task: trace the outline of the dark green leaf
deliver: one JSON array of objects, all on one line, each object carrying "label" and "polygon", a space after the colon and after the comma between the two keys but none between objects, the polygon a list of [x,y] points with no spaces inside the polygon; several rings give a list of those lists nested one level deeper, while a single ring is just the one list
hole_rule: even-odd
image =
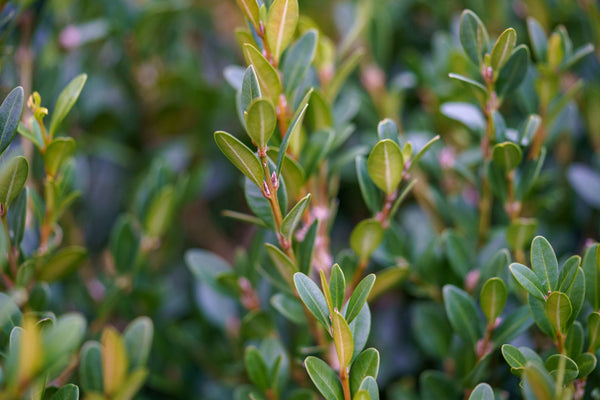
[{"label": "dark green leaf", "polygon": [[527,74],[529,63],[529,51],[525,45],[518,45],[504,66],[500,71],[496,84],[497,91],[500,96],[504,97],[511,92],[518,88]]},{"label": "dark green leaf", "polygon": [[123,334],[123,336],[130,372],[145,366],[149,356],[152,344],[154,329],[153,324],[151,319],[147,317],[138,317],[129,324]]},{"label": "dark green leaf", "polygon": [[289,99],[291,96],[301,84],[309,70],[316,53],[318,33],[315,29],[311,29],[303,35],[290,47],[286,53],[285,58],[282,64],[283,79],[285,94]]},{"label": "dark green leaf", "polygon": [[221,150],[226,156],[240,171],[260,188],[262,188],[263,180],[263,172],[261,164],[256,155],[238,139],[227,133],[222,131],[217,131],[214,135],[217,144]]},{"label": "dark green leaf", "polygon": [[308,356],[305,361],[305,365],[308,373],[311,379],[319,391],[325,398],[327,400],[344,400],[343,390],[340,382],[334,371],[323,361],[313,356]]},{"label": "dark green leaf", "polygon": [[24,92],[22,87],[18,86],[9,93],[0,106],[0,155],[5,151],[14,138],[22,114],[24,99]]},{"label": "dark green leaf", "polygon": [[81,356],[79,368],[79,375],[82,388],[86,392],[94,392],[103,393],[102,360],[101,362],[102,350],[100,343],[93,341],[87,341],[84,345],[81,352]]},{"label": "dark green leaf", "polygon": [[51,114],[49,133],[50,138],[53,138],[56,131],[61,122],[62,122],[77,100],[87,79],[87,74],[81,74],[74,78],[63,90],[60,94],[56,102],[54,109]]},{"label": "dark green leaf", "polygon": [[515,169],[520,163],[522,159],[522,152],[519,146],[511,142],[505,142],[494,145],[493,150],[492,157],[493,161],[496,165],[507,173]]},{"label": "dark green leaf", "polygon": [[533,51],[537,61],[546,62],[547,42],[547,37],[545,32],[542,26],[533,18],[529,17],[527,20],[527,26]]},{"label": "dark green leaf", "polygon": [[573,310],[571,303],[567,295],[561,292],[552,292],[546,301],[546,315],[555,332],[560,333],[566,333],[566,326]]},{"label": "dark green leaf", "polygon": [[445,285],[443,289],[443,296],[446,312],[449,320],[454,330],[459,336],[473,345],[480,339],[483,335],[477,309],[474,300],[464,291],[452,285]]},{"label": "dark green leaf", "polygon": [[19,194],[23,188],[27,179],[29,168],[27,160],[21,156],[11,158],[8,162],[1,166],[0,175],[0,203],[6,210],[12,202]]},{"label": "dark green leaf", "polygon": [[507,288],[503,281],[499,278],[490,278],[483,286],[481,291],[480,300],[481,307],[489,322],[494,322],[498,318],[505,306],[507,298]]},{"label": "dark green leaf", "polygon": [[47,282],[51,282],[62,278],[73,272],[82,265],[87,258],[87,251],[85,248],[78,246],[70,246],[62,249],[52,256],[46,263],[42,265],[37,275],[39,280]]},{"label": "dark green leaf", "polygon": [[560,354],[554,354],[547,359],[545,363],[545,368],[549,371],[551,376],[556,379],[560,369],[564,368],[563,383],[567,384],[571,382],[576,379],[579,374],[579,370],[577,364],[570,358],[564,355]]},{"label": "dark green leaf", "polygon": [[363,199],[369,210],[373,213],[378,213],[383,205],[380,192],[369,176],[365,159],[363,156],[357,156],[355,160],[357,177]]},{"label": "dark green leaf", "polygon": [[304,197],[300,200],[296,204],[289,212],[284,218],[281,224],[280,228],[280,232],[283,236],[289,240],[300,222],[309,204],[311,197],[310,193]]},{"label": "dark green leaf", "polygon": [[375,274],[370,274],[363,278],[360,282],[356,287],[353,292],[349,299],[345,317],[350,324],[358,315],[366,301],[376,279]]},{"label": "dark green leaf", "polygon": [[270,302],[272,306],[284,316],[291,321],[297,324],[302,325],[306,325],[307,322],[304,313],[302,304],[295,298],[286,294],[282,293],[277,293],[272,297]]},{"label": "dark green leaf", "polygon": [[376,379],[378,375],[380,359],[379,352],[372,347],[361,352],[352,363],[350,371],[350,383],[351,393],[356,393],[364,379],[369,376],[370,376]]},{"label": "dark green leaf", "polygon": [[270,388],[271,383],[268,366],[257,348],[253,346],[250,346],[246,348],[244,355],[244,362],[246,367],[246,371],[252,383],[258,387],[263,392]]},{"label": "dark green leaf", "polygon": [[544,286],[545,290],[549,292],[558,289],[558,283],[559,274],[558,269],[558,263],[553,249],[548,241],[543,236],[538,236],[534,238],[531,247],[531,260],[532,268],[535,273]]},{"label": "dark green leaf", "polygon": [[345,277],[341,269],[338,264],[334,264],[331,270],[330,277],[329,287],[331,294],[332,303],[334,308],[341,311],[345,297],[346,284]]},{"label": "dark green leaf", "polygon": [[307,308],[325,328],[330,329],[329,313],[326,301],[318,287],[309,277],[301,273],[295,273],[293,277],[296,289],[300,297]]},{"label": "dark green leaf", "polygon": [[466,10],[462,12],[460,19],[459,33],[460,39],[463,49],[472,62],[478,65],[482,64],[484,54],[487,52],[489,39],[487,31],[485,27],[477,15],[472,10]]},{"label": "dark green leaf", "polygon": [[585,297],[595,311],[600,309],[600,264],[599,260],[600,254],[600,247],[596,242],[595,244],[587,248],[584,254],[582,264],[582,268],[585,275]]},{"label": "dark green leaf", "polygon": [[517,282],[529,293],[533,296],[540,300],[545,301],[544,287],[542,283],[536,274],[532,270],[525,266],[521,264],[517,263],[512,263],[509,267],[511,273]]}]

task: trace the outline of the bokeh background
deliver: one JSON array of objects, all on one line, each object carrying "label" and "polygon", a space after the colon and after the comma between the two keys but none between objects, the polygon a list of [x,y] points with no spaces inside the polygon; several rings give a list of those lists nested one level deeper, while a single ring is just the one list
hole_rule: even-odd
[{"label": "bokeh background", "polygon": [[[85,71],[89,79],[64,129],[77,140],[77,187],[83,194],[63,223],[68,242],[84,244],[90,249],[90,260],[80,272],[54,288],[57,310],[83,310],[93,327],[96,318],[121,327],[137,315],[150,315],[156,329],[148,382],[139,399],[229,399],[236,385],[247,380],[240,360],[243,348],[234,348],[227,339],[240,325],[236,305],[202,289],[184,265],[184,250],[195,247],[211,250],[231,262],[239,250],[252,244],[254,229],[221,216],[221,209],[246,210],[239,174],[218,151],[211,134],[218,129],[240,134],[242,129],[236,116],[234,93],[222,74],[225,66],[244,63],[233,30],[245,23],[233,0],[42,0],[23,2],[4,2],[0,22],[2,65],[0,80],[3,94],[19,83],[28,95],[36,89],[47,106],[53,104],[61,88],[75,76]],[[447,99],[473,101],[469,92],[448,78],[448,72],[473,72],[458,44],[458,16],[463,8],[471,8],[480,16],[494,38],[510,25],[516,28],[520,43],[528,43],[525,17],[534,16],[548,31],[564,23],[575,46],[590,42],[600,49],[600,8],[596,0],[372,0],[373,13],[356,41],[367,53],[344,91],[358,108],[354,144],[373,137],[379,119],[391,116],[407,131],[436,133],[458,150],[470,140],[465,127],[441,114],[440,107]],[[540,187],[539,197],[543,233],[547,233],[559,254],[579,252],[588,238],[598,239],[600,199],[600,66],[596,52],[579,63],[570,74],[584,78],[585,86],[550,132],[553,158],[547,169],[547,184]],[[180,200],[158,249],[139,268],[143,271],[132,286],[109,302],[112,265],[107,251],[114,225],[124,215],[142,215],[145,195],[163,182],[177,182]],[[433,362],[417,346],[412,332],[410,306],[415,296],[398,290],[373,304],[374,323],[370,340],[383,354],[380,384],[390,398],[400,398],[400,387],[414,384],[418,373]],[[356,17],[356,4],[350,0],[300,0],[301,11],[314,19],[333,40],[340,42]],[[345,242],[353,224],[369,215],[358,190],[352,164],[343,168],[339,221],[333,229],[334,246]],[[409,237],[431,228],[427,218],[411,200],[401,217]],[[517,124],[536,107],[517,94],[504,108],[508,126]],[[387,87],[386,107],[374,101],[380,85]],[[400,237],[402,247],[411,241]],[[585,173],[585,184],[577,183]],[[106,277],[98,281],[99,270]]]}]

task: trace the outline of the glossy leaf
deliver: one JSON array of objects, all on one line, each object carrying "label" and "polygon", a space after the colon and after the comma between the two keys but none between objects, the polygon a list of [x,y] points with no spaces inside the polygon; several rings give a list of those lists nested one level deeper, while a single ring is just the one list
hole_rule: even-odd
[{"label": "glossy leaf", "polygon": [[299,16],[298,0],[274,0],[269,8],[266,26],[266,37],[273,56],[277,63],[279,58],[290,42],[296,29]]},{"label": "glossy leaf", "polygon": [[103,382],[104,392],[110,396],[115,395],[125,380],[128,367],[128,362],[123,338],[119,334],[114,328],[110,327],[104,330],[101,341],[102,345],[102,362]]},{"label": "glossy leaf", "polygon": [[270,386],[269,369],[264,359],[256,347],[250,346],[246,348],[244,355],[244,361],[249,378],[262,392],[266,391]]},{"label": "glossy leaf", "polygon": [[493,147],[492,158],[494,163],[503,170],[508,173],[517,167],[520,163],[522,159],[522,152],[519,146],[511,142],[506,142],[497,144]]},{"label": "glossy leaf", "polygon": [[9,207],[13,200],[17,197],[24,186],[27,179],[29,168],[27,160],[22,155],[11,159],[6,163],[0,167],[0,203],[5,209]]},{"label": "glossy leaf", "polygon": [[485,383],[479,383],[474,389],[469,396],[469,400],[493,400],[495,399],[493,391],[489,384]]},{"label": "glossy leaf", "polygon": [[237,5],[243,12],[255,29],[258,29],[260,20],[258,3],[254,0],[236,0]]},{"label": "glossy leaf", "polygon": [[344,302],[346,289],[346,282],[344,274],[338,264],[334,264],[331,270],[330,277],[329,287],[331,295],[332,304],[334,309],[341,310]]},{"label": "glossy leaf", "polygon": [[305,366],[311,379],[319,391],[324,397],[327,400],[344,400],[343,390],[340,382],[334,371],[323,361],[313,356],[308,356],[305,361]]},{"label": "glossy leaf", "polygon": [[545,300],[544,287],[542,283],[536,274],[532,270],[525,266],[521,264],[517,263],[512,263],[509,267],[512,275],[519,284],[529,293],[536,298],[543,301]]},{"label": "glossy leaf", "polygon": [[492,50],[491,55],[491,66],[495,72],[500,70],[504,65],[512,53],[516,43],[516,31],[512,28],[508,28],[503,32],[497,40]]},{"label": "glossy leaf", "polygon": [[487,51],[489,38],[485,27],[477,15],[469,9],[462,12],[460,19],[459,33],[460,39],[463,49],[471,61],[477,65],[481,65],[483,60],[483,56]]},{"label": "glossy leaf", "polygon": [[81,74],[74,78],[63,90],[60,94],[52,111],[49,130],[49,135],[52,139],[58,127],[67,115],[77,100],[87,79],[87,74]]},{"label": "glossy leaf", "polygon": [[[275,106],[279,101],[279,96],[282,92],[282,88],[280,78],[276,70],[265,58],[257,48],[250,44],[244,44],[243,49],[244,55],[248,64],[254,66],[255,71],[260,85],[261,93],[272,101]],[[286,0],[278,0],[282,2]]]},{"label": "glossy leaf", "polygon": [[559,292],[552,292],[546,301],[546,315],[556,333],[565,333],[567,323],[573,311],[571,303],[566,294]]},{"label": "glossy leaf", "polygon": [[294,273],[297,272],[297,267],[283,251],[269,243],[265,243],[265,248],[271,259],[284,278],[291,283],[291,279]]},{"label": "glossy leaf", "polygon": [[351,331],[345,319],[338,311],[334,310],[332,316],[332,335],[341,369],[345,371],[348,367],[352,358],[354,349],[354,344]]},{"label": "glossy leaf", "polygon": [[474,300],[465,292],[458,288],[452,285],[445,285],[443,289],[443,296],[446,312],[451,325],[456,333],[465,340],[474,345],[483,335]]},{"label": "glossy leaf", "polygon": [[5,151],[14,138],[20,121],[24,102],[24,92],[22,87],[18,86],[11,91],[5,98],[0,106],[0,155]]},{"label": "glossy leaf", "polygon": [[385,139],[377,143],[369,155],[367,162],[367,167],[370,177],[376,185],[388,195],[391,195],[396,189],[402,179],[402,173],[404,169],[404,163],[401,150],[397,144],[391,140]]},{"label": "glossy leaf", "polygon": [[363,307],[368,297],[371,290],[376,279],[375,274],[370,274],[361,280],[354,290],[349,300],[345,316],[346,320],[350,323],[356,318]]},{"label": "glossy leaf", "polygon": [[274,106],[272,104],[268,99],[258,99],[252,100],[245,114],[246,129],[250,137],[259,149],[265,149],[269,140],[274,133],[277,123],[277,118]]},{"label": "glossy leaf", "polygon": [[496,85],[498,94],[503,97],[518,88],[526,76],[529,64],[529,51],[525,45],[518,45],[515,49],[499,73]]},{"label": "glossy leaf", "polygon": [[380,360],[379,352],[372,347],[361,352],[352,363],[350,371],[350,383],[351,393],[356,393],[364,379],[369,376],[376,379],[378,375]]},{"label": "glossy leaf", "polygon": [[285,93],[288,98],[296,91],[306,76],[314,59],[316,52],[318,37],[318,32],[314,29],[310,29],[297,40],[287,51],[281,69],[283,73],[283,80]]},{"label": "glossy leaf", "polygon": [[482,310],[490,322],[494,321],[498,318],[505,306],[507,298],[507,288],[501,278],[491,278],[482,286],[480,297],[480,302]]},{"label": "glossy leaf", "polygon": [[308,309],[325,328],[330,329],[329,313],[326,301],[318,287],[309,277],[301,273],[295,273],[293,278],[296,289],[301,299]]},{"label": "glossy leaf", "polygon": [[260,188],[262,188],[263,178],[263,172],[260,162],[254,153],[240,141],[238,139],[227,133],[222,131],[217,131],[214,135],[217,144],[221,150],[230,161],[247,177]]},{"label": "glossy leaf", "polygon": [[310,202],[311,195],[310,193],[304,197],[300,200],[296,204],[289,212],[284,218],[281,224],[280,228],[280,232],[285,238],[290,239],[292,235],[296,229],[302,218]]},{"label": "glossy leaf", "polygon": [[380,222],[374,219],[368,219],[360,222],[353,230],[350,239],[350,245],[351,247],[361,259],[367,260],[380,244],[383,239],[384,232]]},{"label": "glossy leaf", "polygon": [[547,291],[552,291],[557,289],[558,285],[559,272],[558,271],[558,264],[555,253],[550,244],[543,236],[537,236],[533,241],[531,247],[531,260],[532,268],[535,273],[544,286]]}]

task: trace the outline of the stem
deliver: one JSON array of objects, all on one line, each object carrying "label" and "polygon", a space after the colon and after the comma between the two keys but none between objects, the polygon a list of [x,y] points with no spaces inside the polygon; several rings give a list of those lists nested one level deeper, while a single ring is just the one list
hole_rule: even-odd
[{"label": "stem", "polygon": [[344,396],[344,400],[351,400],[351,394],[349,382],[349,378],[348,374],[346,370],[342,370],[341,372],[340,370],[340,377],[342,384]]}]

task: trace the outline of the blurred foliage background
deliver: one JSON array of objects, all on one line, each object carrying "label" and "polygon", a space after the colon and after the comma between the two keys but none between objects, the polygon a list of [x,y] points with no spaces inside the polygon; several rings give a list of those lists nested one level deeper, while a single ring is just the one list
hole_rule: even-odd
[{"label": "blurred foliage background", "polygon": [[[72,213],[65,216],[64,229],[71,242],[85,244],[91,253],[85,268],[53,288],[56,310],[83,310],[91,324],[97,317],[122,327],[137,315],[151,316],[156,333],[150,361],[150,377],[139,398],[231,399],[232,388],[246,379],[240,355],[243,350],[222,339],[239,330],[236,306],[194,282],[183,261],[184,250],[193,246],[208,249],[231,261],[236,257],[236,248],[251,244],[254,229],[226,219],[219,213],[224,209],[243,210],[247,207],[241,192],[239,175],[218,151],[212,137],[213,130],[242,131],[235,114],[234,92],[223,77],[224,66],[243,63],[233,30],[245,23],[233,0],[112,0],[102,1],[42,0],[1,2],[0,26],[3,44],[1,84],[4,93],[21,83],[27,97],[34,88],[51,105],[63,86],[79,73],[87,72],[88,82],[64,129],[77,139],[76,185],[83,194]],[[510,25],[516,28],[520,43],[528,40],[525,18],[533,15],[548,32],[564,23],[575,46],[590,42],[600,49],[600,6],[596,0],[426,0],[372,0],[372,14],[357,39],[367,52],[349,85],[344,88],[346,107],[358,107],[356,142],[373,137],[378,121],[386,116],[397,121],[405,132],[436,132],[458,154],[472,139],[467,128],[440,113],[440,105],[446,101],[472,101],[471,93],[447,77],[449,72],[473,72],[458,43],[458,16],[463,8],[472,8],[482,19],[494,38]],[[541,232],[548,237],[559,254],[579,252],[589,237],[598,240],[600,232],[600,67],[597,50],[561,78],[561,87],[568,88],[579,75],[586,83],[549,131],[552,157],[545,165],[545,183],[536,190]],[[414,385],[419,372],[433,361],[416,347],[411,331],[410,306],[418,296],[397,290],[372,305],[374,324],[370,340],[383,354],[379,383],[390,398],[401,398],[394,388]],[[120,282],[108,252],[111,233],[120,215],[144,216],[143,194],[163,182],[178,182],[181,197],[157,251],[140,263],[133,282]],[[327,35],[340,42],[356,16],[354,1],[301,0],[301,11],[315,19]],[[354,165],[348,164],[341,184],[339,220],[333,231],[333,249],[337,238],[346,239],[351,225],[368,215],[356,184]],[[412,201],[401,214],[402,231],[413,238],[399,238],[405,248],[440,228]],[[518,93],[502,107],[508,126],[519,124],[537,106]],[[582,185],[573,169],[584,168],[586,179]],[[111,279],[118,282],[118,293],[113,296]]]}]

